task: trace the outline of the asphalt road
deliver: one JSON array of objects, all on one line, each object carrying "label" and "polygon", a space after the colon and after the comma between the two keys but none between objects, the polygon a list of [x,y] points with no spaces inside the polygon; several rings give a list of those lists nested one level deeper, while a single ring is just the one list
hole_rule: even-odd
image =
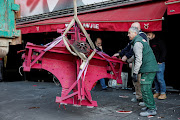
[{"label": "asphalt road", "polygon": [[[46,82],[0,82],[0,120],[150,120],[180,120],[180,93],[167,93],[167,100],[155,100],[158,110],[158,114],[151,118],[144,117],[140,117],[139,114],[141,111],[141,107],[137,103],[133,103],[130,101],[134,96],[130,90],[116,90],[114,89],[110,92],[100,91],[100,86],[97,86],[95,90],[91,92],[93,99],[98,102],[98,107],[93,108],[81,107],[75,107],[71,105],[67,105],[65,110],[62,105],[59,109],[59,105],[55,101],[55,97],[60,95],[61,91],[61,87],[56,86],[54,83]],[[120,110],[125,110],[132,111],[132,113],[116,113]],[[122,97],[125,96],[125,98]]]}]

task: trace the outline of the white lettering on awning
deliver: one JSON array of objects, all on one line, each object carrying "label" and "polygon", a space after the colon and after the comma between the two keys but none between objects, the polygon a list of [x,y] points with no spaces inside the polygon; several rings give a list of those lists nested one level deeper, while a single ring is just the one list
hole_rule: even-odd
[{"label": "white lettering on awning", "polygon": [[[89,23],[84,23],[82,24],[84,28],[91,29],[99,29],[99,24]],[[68,27],[69,24],[65,24],[65,27]]]},{"label": "white lettering on awning", "polygon": [[39,31],[39,27],[40,26],[36,27],[36,30]]}]

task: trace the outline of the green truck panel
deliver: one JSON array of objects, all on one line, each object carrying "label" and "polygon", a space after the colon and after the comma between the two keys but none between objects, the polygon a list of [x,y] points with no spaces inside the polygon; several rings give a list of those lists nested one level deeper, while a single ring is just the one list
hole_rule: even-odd
[{"label": "green truck panel", "polygon": [[15,12],[20,10],[20,6],[16,4],[14,4],[14,0],[0,0],[0,37],[7,38],[12,38],[19,37],[21,34],[20,30],[16,30],[15,19]]}]

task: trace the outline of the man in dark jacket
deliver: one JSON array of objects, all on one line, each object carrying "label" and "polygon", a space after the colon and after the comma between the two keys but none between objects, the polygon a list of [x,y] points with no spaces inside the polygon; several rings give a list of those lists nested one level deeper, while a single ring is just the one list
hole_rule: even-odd
[{"label": "man in dark jacket", "polygon": [[154,98],[157,98],[162,100],[167,98],[166,95],[166,84],[164,78],[165,65],[166,49],[164,42],[162,40],[158,39],[157,38],[155,35],[155,33],[151,33],[153,32],[147,34],[147,35],[150,41],[150,45],[155,55],[157,62],[158,62],[159,70],[156,74],[155,81],[155,85],[156,93],[154,94]]}]

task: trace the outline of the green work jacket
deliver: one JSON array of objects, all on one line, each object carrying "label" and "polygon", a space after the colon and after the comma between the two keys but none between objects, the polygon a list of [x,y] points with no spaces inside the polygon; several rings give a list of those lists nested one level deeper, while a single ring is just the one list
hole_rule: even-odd
[{"label": "green work jacket", "polygon": [[143,46],[142,60],[142,64],[140,68],[139,73],[155,72],[159,71],[159,68],[153,52],[151,48],[145,40],[143,40],[143,38],[141,36],[137,35],[131,42],[132,45],[134,46],[136,42],[141,42]]}]

